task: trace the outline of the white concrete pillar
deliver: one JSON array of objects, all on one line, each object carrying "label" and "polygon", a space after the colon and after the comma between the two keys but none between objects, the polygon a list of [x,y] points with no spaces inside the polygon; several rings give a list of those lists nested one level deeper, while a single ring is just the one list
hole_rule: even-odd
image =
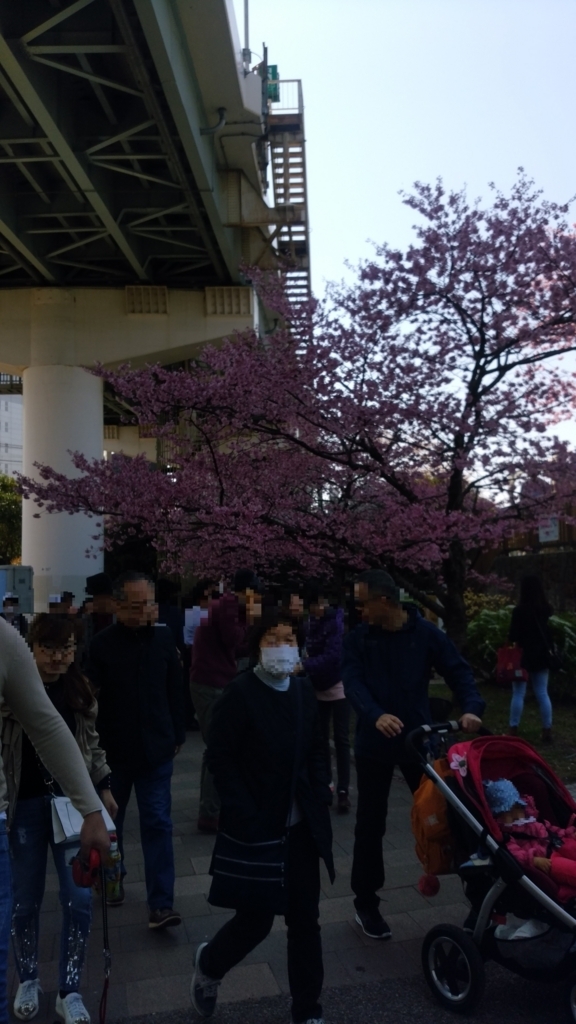
[{"label": "white concrete pillar", "polygon": [[[69,451],[79,451],[89,458],[103,458],[103,436],[102,382],[74,363],[77,345],[73,297],[65,289],[36,289],[32,297],[31,344],[31,365],[23,372],[23,471],[26,476],[39,478],[34,462],[44,463],[67,475],[78,475],[71,462]],[[100,553],[96,559],[86,557],[86,549],[93,544],[91,537],[95,532],[94,521],[83,515],[62,513],[48,514],[29,500],[23,501],[23,536],[22,563],[34,567],[35,611],[47,610],[48,594],[71,590],[79,603],[83,600],[86,576],[102,570],[104,554]]]}]

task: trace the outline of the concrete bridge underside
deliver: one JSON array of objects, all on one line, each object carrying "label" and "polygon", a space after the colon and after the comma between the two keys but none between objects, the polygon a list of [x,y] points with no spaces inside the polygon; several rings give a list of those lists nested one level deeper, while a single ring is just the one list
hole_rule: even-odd
[{"label": "concrete bridge underside", "polygon": [[[102,384],[83,368],[97,361],[110,365],[159,361],[167,365],[193,356],[206,343],[257,323],[258,312],[251,289],[242,286],[241,263],[278,267],[278,237],[292,237],[292,225],[305,222],[302,211],[289,202],[267,204],[268,124],[267,75],[247,73],[230,0],[0,0],[0,372],[22,375],[24,399],[24,473],[34,475],[37,460],[69,473],[69,449],[100,458],[103,450]],[[48,593],[68,588],[81,598],[85,576],[101,566],[84,558],[91,532],[90,520],[60,515],[33,517],[38,509],[25,502],[22,562],[34,566],[37,608],[45,607]]]}]

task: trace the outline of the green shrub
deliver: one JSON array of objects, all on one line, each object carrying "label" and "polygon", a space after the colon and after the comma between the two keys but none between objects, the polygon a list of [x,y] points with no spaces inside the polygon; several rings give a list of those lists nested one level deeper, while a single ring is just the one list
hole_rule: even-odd
[{"label": "green shrub", "polygon": [[[495,610],[483,610],[469,622],[467,637],[466,654],[479,674],[489,678],[493,678],[496,666],[498,648],[504,645],[507,641],[510,624],[512,607]],[[576,699],[576,613],[563,613],[551,617],[550,624],[555,641],[563,658],[563,672],[551,674],[549,691],[552,698],[557,700]]]}]

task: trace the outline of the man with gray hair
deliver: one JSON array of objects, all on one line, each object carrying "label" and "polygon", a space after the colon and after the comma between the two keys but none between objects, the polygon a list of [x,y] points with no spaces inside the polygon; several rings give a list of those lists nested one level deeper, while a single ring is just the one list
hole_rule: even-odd
[{"label": "man with gray hair", "polygon": [[[181,917],[173,908],[175,876],[171,816],[171,781],[174,759],[185,739],[185,713],[181,666],[173,635],[166,626],[157,625],[157,608],[153,583],[144,573],[126,572],[114,583],[114,609],[117,622],[95,635],[90,647],[87,672],[98,692],[99,710],[97,725],[102,745],[112,770],[111,789],[118,805],[116,824],[124,874],[123,827],[128,802],[134,787],[138,805],[149,913],[149,928],[160,929],[181,924]],[[120,905],[125,897],[121,886],[120,896],[109,904]]]},{"label": "man with gray hair", "polygon": [[405,751],[405,737],[411,730],[431,721],[428,691],[432,670],[436,669],[453,691],[462,713],[460,721],[464,732],[476,732],[480,727],[485,704],[477,690],[471,670],[452,642],[442,631],[422,617],[414,605],[402,604],[399,589],[387,571],[377,569],[362,573],[355,583],[355,598],[363,622],[344,639],[342,676],[346,695],[358,715],[355,749],[358,795],[351,886],[355,894],[356,920],[367,936],[376,939],[390,939],[391,931],[380,913],[378,892],[385,882],[382,842],[385,833],[389,794],[395,767],[399,767],[412,793],[418,787],[421,776],[420,764],[410,760]]}]

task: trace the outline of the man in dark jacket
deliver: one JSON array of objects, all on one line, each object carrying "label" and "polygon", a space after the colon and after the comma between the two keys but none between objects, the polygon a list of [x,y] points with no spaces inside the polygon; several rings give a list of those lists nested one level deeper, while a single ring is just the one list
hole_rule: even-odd
[{"label": "man in dark jacket", "polygon": [[395,766],[400,768],[412,792],[418,787],[422,775],[419,765],[410,760],[405,751],[405,736],[411,730],[431,721],[428,694],[429,684],[433,668],[439,673],[454,692],[462,712],[461,725],[465,732],[476,732],[480,727],[485,704],[476,688],[471,669],[445,634],[417,612],[401,605],[399,591],[391,577],[381,569],[361,573],[355,587],[355,598],[362,611],[363,623],[344,639],[343,680],[346,694],[358,716],[355,748],[358,790],[358,803],[351,885],[355,894],[356,920],[370,938],[389,939],[391,932],[379,911],[378,891],[384,884],[382,841],[386,828],[388,798]]},{"label": "man in dark jacket", "polygon": [[[116,822],[120,851],[124,857],[122,839],[125,813],[133,786],[137,797],[151,928],[163,928],[181,923],[181,917],[173,908],[175,878],[171,813],[171,781],[174,757],[185,740],[183,692],[180,661],[171,631],[166,626],[156,625],[157,608],[154,598],[154,585],[143,573],[128,572],[119,577],[114,586],[116,622],[93,638],[89,654],[88,675],[98,691],[99,709],[97,727],[112,770],[111,788],[119,808]],[[123,890],[115,904],[123,902]]]},{"label": "man in dark jacket", "polygon": [[[208,617],[201,621],[195,632],[192,653],[190,680],[190,689],[203,740],[207,744],[213,713],[225,687],[237,675],[237,659],[246,640],[247,626],[253,621],[259,607],[258,580],[252,570],[238,570],[234,578],[234,592],[225,594],[210,603]],[[205,757],[202,764],[199,815],[197,825],[200,832],[213,833],[217,832],[220,803],[211,773],[207,770]]]}]

